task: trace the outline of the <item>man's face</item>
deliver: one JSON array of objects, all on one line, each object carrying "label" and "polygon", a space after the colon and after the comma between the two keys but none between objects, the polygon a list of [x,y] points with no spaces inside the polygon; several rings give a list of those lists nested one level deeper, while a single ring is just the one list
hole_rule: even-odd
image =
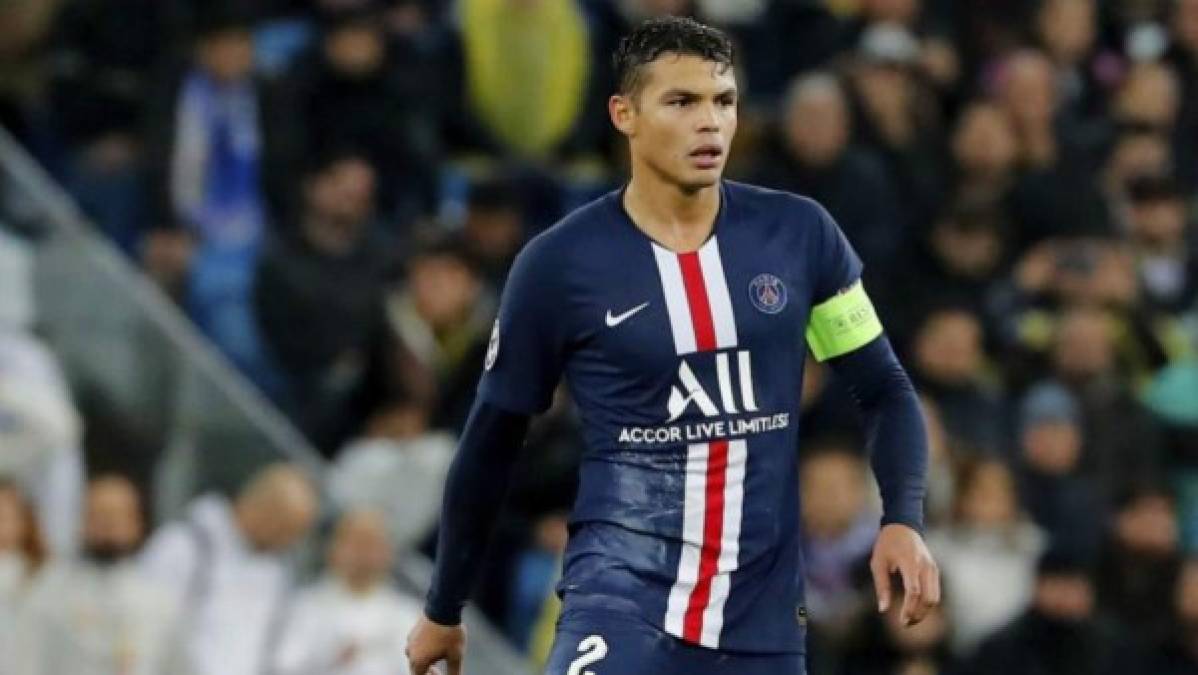
[{"label": "man's face", "polygon": [[1058,621],[1073,623],[1082,622],[1090,617],[1094,608],[1093,588],[1088,579],[1080,574],[1060,573],[1048,573],[1040,576],[1036,585],[1034,603],[1037,609],[1043,614]]},{"label": "man's face", "polygon": [[349,587],[356,590],[365,590],[385,577],[391,563],[391,546],[384,521],[377,514],[364,512],[347,515],[337,527],[330,550],[330,566],[336,575]]},{"label": "man's face", "polygon": [[662,179],[690,192],[716,184],[721,177],[737,126],[737,92],[735,78],[731,68],[696,56],[667,54],[644,67],[640,91],[629,95],[614,95],[609,103],[609,111],[616,127],[630,139],[633,157]]},{"label": "man's face", "polygon": [[143,525],[138,494],[133,486],[126,480],[117,478],[105,478],[94,481],[89,487],[87,495],[83,537],[85,552],[93,559],[103,562],[114,562],[130,555],[135,552],[141,541],[143,533]]},{"label": "man's face", "polygon": [[334,221],[340,224],[357,224],[371,217],[375,207],[376,177],[373,167],[362,158],[345,158],[330,166],[310,180],[308,197],[310,207],[319,219]]},{"label": "man's face", "polygon": [[249,76],[252,72],[254,64],[254,55],[252,38],[248,30],[230,29],[207,37],[197,47],[198,58],[200,65],[219,81],[226,83],[237,82]]},{"label": "man's face", "polygon": [[797,97],[788,107],[785,124],[785,133],[792,151],[799,160],[809,166],[824,167],[837,161],[848,146],[851,130],[848,107],[841,92],[829,90],[808,92]]},{"label": "man's face", "polygon": [[0,488],[0,554],[17,551],[26,535],[22,499],[14,489]]},{"label": "man's face", "polygon": [[438,331],[450,329],[467,316],[479,297],[480,283],[474,272],[465,263],[451,256],[436,255],[414,261],[409,282],[409,286],[418,313]]}]

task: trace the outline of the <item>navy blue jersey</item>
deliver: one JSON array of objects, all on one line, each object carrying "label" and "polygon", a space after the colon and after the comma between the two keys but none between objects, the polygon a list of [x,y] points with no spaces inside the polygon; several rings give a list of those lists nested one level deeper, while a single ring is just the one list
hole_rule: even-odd
[{"label": "navy blue jersey", "polygon": [[797,479],[799,400],[806,353],[805,333],[812,308],[860,280],[861,263],[827,212],[810,199],[725,181],[713,233],[697,252],[674,253],[638,230],[622,206],[622,192],[614,192],[576,211],[529,243],[516,260],[504,294],[478,395],[503,410],[527,413],[543,412],[563,374],[580,412],[586,443],[560,592],[610,600],[609,605],[631,611],[668,633],[703,647],[750,652],[803,652],[803,583]]}]

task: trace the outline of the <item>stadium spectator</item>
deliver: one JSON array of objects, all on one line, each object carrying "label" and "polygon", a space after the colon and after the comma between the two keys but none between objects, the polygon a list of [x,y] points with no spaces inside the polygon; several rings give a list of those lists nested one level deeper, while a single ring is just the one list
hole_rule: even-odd
[{"label": "stadium spectator", "polygon": [[965,463],[957,482],[959,491],[952,522],[929,536],[929,544],[941,566],[945,591],[945,610],[951,621],[952,646],[957,655],[969,655],[981,640],[1015,619],[1027,606],[1031,598],[1036,563],[1045,544],[1044,534],[1021,511],[1015,476],[1000,459],[976,459]]},{"label": "stadium spectator", "polygon": [[904,344],[909,344],[927,307],[952,306],[965,309],[979,320],[984,342],[993,337],[997,328],[998,296],[1008,255],[1009,226],[1000,203],[978,197],[969,198],[964,195],[941,212],[904,256],[908,260],[907,273],[900,276],[890,288],[882,289],[880,295],[887,298],[889,309],[886,315],[888,335]]},{"label": "stadium spectator", "polygon": [[929,464],[928,491],[925,504],[926,523],[933,527],[949,523],[955,508],[957,485],[957,464],[960,460],[957,455],[963,454],[964,450],[953,447],[952,440],[945,429],[939,408],[929,397],[921,396],[920,403],[928,433],[929,443]]},{"label": "stadium spectator", "polygon": [[23,620],[21,610],[29,587],[45,560],[46,553],[33,509],[18,487],[4,478],[0,478],[0,675],[19,675],[18,647],[20,643],[18,629]]},{"label": "stadium spectator", "polygon": [[1061,113],[1061,92],[1057,89],[1053,64],[1042,52],[1023,49],[1003,60],[998,68],[994,87],[996,99],[1012,120],[1019,149],[1020,177],[1012,195],[1012,215],[1021,226],[1019,248],[1051,236],[1104,234],[1110,231],[1109,218],[1091,175],[1097,163],[1094,157],[1099,140],[1084,123]]},{"label": "stadium spectator", "polygon": [[979,451],[998,452],[1002,445],[1004,412],[999,384],[988,375],[981,322],[970,311],[950,307],[934,310],[923,319],[914,337],[910,358],[913,378],[924,394],[936,402],[948,433],[962,445]]},{"label": "stadium spectator", "polygon": [[299,135],[292,141],[303,148],[303,157],[319,157],[343,147],[359,148],[375,170],[380,188],[378,196],[385,213],[396,214],[398,222],[405,223],[418,214],[427,213],[432,206],[435,175],[423,168],[439,160],[440,145],[431,101],[418,82],[407,81],[396,50],[388,40],[382,13],[371,3],[359,7],[325,11],[323,32],[313,48],[295,63],[282,85],[289,110],[295,112],[290,131]]},{"label": "stadium spectator", "polygon": [[896,187],[903,196],[904,227],[911,229],[924,227],[935,215],[944,190],[942,133],[938,100],[918,73],[919,44],[910,31],[898,24],[876,23],[862,33],[848,79],[856,113],[853,125],[858,142],[874,151],[886,163],[889,174],[895,178]]},{"label": "stadium spectator", "polygon": [[155,229],[147,235],[143,253],[147,269],[179,297],[198,326],[238,366],[259,383],[267,382],[261,340],[252,312],[251,292],[255,263],[272,216],[285,200],[288,162],[294,151],[285,148],[287,115],[277,113],[277,100],[253,74],[252,22],[242,11],[212,7],[199,14],[191,61],[172,78],[151,117],[158,125],[151,133],[151,174],[157,182],[151,197],[156,202]]},{"label": "stadium spectator", "polygon": [[269,672],[285,675],[409,675],[404,651],[406,633],[420,616],[421,608],[419,601],[400,594],[387,580],[393,557],[394,546],[387,536],[387,526],[383,515],[367,511],[351,511],[340,517],[328,549],[327,570],[319,581],[300,590],[292,602]]},{"label": "stadium spectator", "polygon": [[1081,459],[1081,469],[1095,484],[1107,504],[1128,485],[1151,482],[1159,475],[1161,442],[1158,425],[1134,397],[1129,379],[1118,372],[1116,360],[1115,327],[1103,311],[1079,307],[1067,311],[1061,319],[1053,349],[1053,366],[1059,380],[1071,389],[1081,406],[1085,451]]},{"label": "stadium spectator", "polygon": [[1101,537],[1101,524],[1106,515],[1103,510],[1103,503],[1092,484],[1079,474],[1084,441],[1080,405],[1068,390],[1056,383],[1046,382],[1032,387],[1021,402],[1018,425],[1019,463],[1022,469],[1020,479],[1022,501],[1037,524],[1047,532],[1053,546],[1084,559],[1096,555]]},{"label": "stadium spectator", "polygon": [[307,476],[288,464],[267,466],[254,476],[233,501],[214,494],[201,496],[190,505],[185,519],[166,525],[151,538],[141,556],[141,566],[150,577],[166,585],[173,593],[172,600],[182,607],[182,670],[197,675],[257,675],[268,662],[271,636],[280,617],[292,575],[285,554],[309,533],[317,514],[317,497]]},{"label": "stadium spectator", "polygon": [[254,305],[266,345],[285,373],[283,407],[320,450],[330,454],[363,422],[355,408],[363,393],[372,359],[383,336],[383,297],[387,274],[399,252],[376,215],[377,176],[371,164],[355,151],[333,153],[314,161],[303,182],[304,207],[295,224],[273,238],[263,255],[254,285]]},{"label": "stadium spectator", "polygon": [[961,199],[983,202],[1003,203],[1014,187],[1017,176],[1019,149],[1015,128],[1006,110],[990,102],[975,101],[965,106],[958,117],[950,141],[955,192]]},{"label": "stadium spectator", "polygon": [[838,670],[838,675],[907,675],[911,673],[930,675],[954,675],[959,667],[957,658],[953,656],[949,648],[949,639],[953,629],[950,612],[942,606],[936,606],[922,622],[913,626],[904,626],[896,611],[880,616],[872,614],[863,617],[862,633]]},{"label": "stadium spectator", "polygon": [[836,442],[825,441],[823,445],[817,443],[805,447],[800,470],[800,489],[802,496],[802,522],[805,535],[804,556],[806,563],[806,610],[818,624],[822,633],[834,644],[842,640],[867,602],[859,591],[856,576],[868,560],[879,523],[877,510],[869,499],[866,464],[855,451]]},{"label": "stadium spectator", "polygon": [[32,335],[0,323],[0,415],[5,421],[0,427],[0,475],[8,476],[18,483],[34,503],[48,545],[55,553],[70,554],[76,549],[84,478],[81,420],[70,395],[65,377],[55,356],[46,345]]},{"label": "stadium spectator", "polygon": [[462,226],[465,245],[478,264],[487,283],[494,289],[501,289],[517,252],[523,244],[527,235],[524,210],[519,193],[511,182],[500,179],[481,180],[471,187],[464,222]]},{"label": "stadium spectator", "polygon": [[1170,605],[1182,563],[1176,507],[1172,495],[1160,487],[1142,486],[1130,490],[1122,497],[1113,514],[1113,520],[1098,570],[1097,598],[1099,607],[1119,620],[1142,648],[1147,649],[1166,641],[1173,626],[1173,618],[1161,609]]},{"label": "stadium spectator", "polygon": [[17,485],[0,477],[0,606],[12,607],[27,585],[45,561],[47,553],[33,508]]},{"label": "stadium spectator", "polygon": [[1140,297],[1146,311],[1177,315],[1192,309],[1198,299],[1198,257],[1191,242],[1192,231],[1186,198],[1176,181],[1169,177],[1160,174],[1140,176],[1128,183],[1130,240],[1135,258],[1141,291]]},{"label": "stadium spectator", "polygon": [[126,478],[105,474],[88,482],[80,557],[54,560],[38,577],[31,590],[22,618],[20,650],[25,664],[20,672],[29,675],[164,675],[177,672],[177,620],[180,609],[166,586],[145,574],[134,562],[144,536],[143,507],[137,490]]},{"label": "stadium spectator", "polygon": [[1043,672],[1058,675],[1112,675],[1143,671],[1142,657],[1128,643],[1119,630],[1097,614],[1093,581],[1090,568],[1069,555],[1050,550],[1039,560],[1032,606],[1013,623],[982,643],[975,658],[965,672],[976,675]]},{"label": "stadium spectator", "polygon": [[171,41],[163,37],[174,33],[171,22],[174,17],[171,3],[151,1],[67,0],[57,16],[50,54],[50,100],[52,120],[64,154],[62,172],[66,186],[101,229],[131,255],[135,251],[139,236],[149,226],[143,177],[146,166],[142,136],[144,101],[153,95],[157,65],[171,58]]},{"label": "stadium spectator", "polygon": [[400,399],[385,404],[368,421],[364,434],[349,443],[338,454],[329,472],[329,492],[336,506],[343,511],[370,509],[377,511],[385,518],[390,539],[400,551],[418,547],[436,524],[445,478],[455,450],[455,438],[447,431],[428,429],[428,407],[415,399]]},{"label": "stadium spectator", "polygon": [[406,285],[391,288],[386,300],[388,326],[395,344],[392,350],[393,362],[399,374],[401,390],[429,403],[432,411],[430,422],[432,427],[460,430],[472,401],[494,316],[494,298],[483,283],[475,261],[458,237],[436,239],[416,251],[409,260]]},{"label": "stadium spectator", "polygon": [[1198,558],[1191,557],[1185,563],[1178,577],[1172,601],[1169,605],[1173,610],[1175,623],[1172,636],[1156,653],[1156,658],[1151,672],[1161,675],[1193,675],[1198,672]]},{"label": "stadium spectator", "polygon": [[1108,83],[1095,80],[1100,74],[1098,67],[1091,60],[1098,33],[1098,7],[1094,0],[1048,0],[1041,2],[1035,17],[1036,40],[1054,66],[1057,88],[1060,93],[1062,114],[1074,119],[1087,119],[1103,111],[1104,93],[1102,87]]},{"label": "stadium spectator", "polygon": [[[819,72],[798,77],[792,84],[782,110],[781,138],[762,159],[755,181],[767,186],[799,193],[815,199],[834,217],[864,260],[868,260],[876,278],[885,278],[883,271],[892,252],[902,246],[908,236],[906,215],[898,200],[897,188],[883,163],[875,154],[852,144],[852,122],[846,95],[840,82],[830,73]],[[870,200],[859,199],[863,191],[871,194]],[[871,284],[870,272],[866,272],[866,286]]]}]

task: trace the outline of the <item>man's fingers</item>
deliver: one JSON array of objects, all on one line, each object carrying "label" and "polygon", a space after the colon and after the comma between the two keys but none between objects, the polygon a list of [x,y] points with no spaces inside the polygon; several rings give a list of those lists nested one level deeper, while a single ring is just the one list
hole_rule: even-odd
[{"label": "man's fingers", "polygon": [[[904,625],[909,625],[922,618],[922,604],[923,590],[920,583],[919,574],[914,561],[909,561],[899,564],[899,572],[901,576],[904,589],[904,596],[900,619]],[[920,612],[916,619],[916,611]]]},{"label": "man's fingers", "polygon": [[874,581],[878,600],[878,609],[879,613],[885,613],[890,608],[891,600],[891,591],[890,572],[887,568],[886,564],[875,556],[871,561],[870,566]]},{"label": "man's fingers", "polygon": [[924,601],[927,606],[934,606],[939,604],[941,600],[941,592],[939,571],[934,563],[928,562],[922,566],[923,588],[925,589],[924,596]]}]

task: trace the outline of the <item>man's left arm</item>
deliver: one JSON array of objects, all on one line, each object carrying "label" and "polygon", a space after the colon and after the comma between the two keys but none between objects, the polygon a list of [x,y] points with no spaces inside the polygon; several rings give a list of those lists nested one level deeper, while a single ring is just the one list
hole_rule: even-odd
[{"label": "man's left arm", "polygon": [[884,333],[869,299],[859,281],[813,309],[806,337],[817,360],[826,361],[851,392],[863,415],[868,449],[883,503],[882,528],[870,560],[881,612],[889,610],[892,593],[891,576],[896,573],[901,577],[905,595],[900,614],[904,624],[918,623],[940,599],[939,572],[923,540],[923,511],[928,460],[927,435],[916,392]]}]

